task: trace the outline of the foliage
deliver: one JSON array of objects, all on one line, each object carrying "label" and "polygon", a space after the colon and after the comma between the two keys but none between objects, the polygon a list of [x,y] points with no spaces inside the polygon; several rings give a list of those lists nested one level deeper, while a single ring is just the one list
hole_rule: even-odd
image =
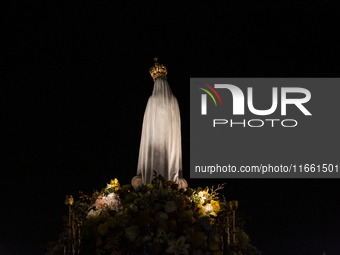
[{"label": "foliage", "polygon": [[[80,200],[75,202],[73,207],[78,219],[82,221],[80,254],[108,254],[112,255],[127,254],[203,254],[219,255],[223,250],[223,237],[228,218],[232,217],[229,208],[229,203],[224,199],[220,199],[218,191],[224,188],[224,184],[214,188],[178,189],[178,185],[172,181],[167,181],[155,172],[152,184],[142,185],[135,189],[130,185],[120,186],[118,179],[112,180],[101,192],[95,191],[90,198],[81,192]],[[224,254],[257,255],[261,253],[253,246],[249,244],[250,239],[242,229],[237,228],[236,235],[236,245],[232,250],[224,251]],[[61,237],[57,251],[66,239]],[[60,254],[57,252],[48,252],[49,255]]]}]

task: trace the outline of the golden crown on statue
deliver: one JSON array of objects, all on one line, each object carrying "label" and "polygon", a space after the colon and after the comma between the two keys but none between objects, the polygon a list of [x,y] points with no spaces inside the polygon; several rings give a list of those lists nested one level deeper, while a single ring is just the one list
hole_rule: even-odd
[{"label": "golden crown on statue", "polygon": [[154,82],[157,78],[164,78],[166,79],[167,72],[167,68],[162,64],[160,64],[157,62],[158,58],[154,58],[155,62],[156,62],[154,66],[150,68],[149,72],[153,79]]}]

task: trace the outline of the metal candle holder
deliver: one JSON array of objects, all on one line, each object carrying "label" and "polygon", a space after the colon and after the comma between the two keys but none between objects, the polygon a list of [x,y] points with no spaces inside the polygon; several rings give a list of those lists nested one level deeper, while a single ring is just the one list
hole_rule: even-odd
[{"label": "metal candle holder", "polygon": [[79,245],[80,247],[81,239],[81,233],[82,221],[76,217],[72,207],[74,203],[74,200],[71,194],[70,196],[66,196],[65,203],[69,208],[69,223],[68,221],[69,236],[67,244],[64,247],[64,255],[68,255],[73,254],[71,255],[79,254],[80,252]]},{"label": "metal candle holder", "polygon": [[232,200],[234,201],[229,201],[229,210],[228,215],[226,219],[227,221],[224,231],[223,242],[224,242],[223,249],[223,254],[227,254],[226,253],[229,249],[230,251],[230,247],[236,245],[236,210],[238,207],[238,201],[236,200]]}]

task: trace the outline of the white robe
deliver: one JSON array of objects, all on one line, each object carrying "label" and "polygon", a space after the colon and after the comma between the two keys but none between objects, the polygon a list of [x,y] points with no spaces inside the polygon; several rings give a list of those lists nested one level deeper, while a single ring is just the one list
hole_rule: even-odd
[{"label": "white robe", "polygon": [[137,175],[141,175],[143,184],[151,183],[153,178],[153,170],[162,175],[167,180],[171,180],[178,183],[178,178],[182,178],[182,162],[181,139],[181,132],[180,113],[178,103],[176,98],[172,93],[169,85],[166,79],[160,78],[155,80],[153,92],[148,101],[144,116],[137,171]]}]

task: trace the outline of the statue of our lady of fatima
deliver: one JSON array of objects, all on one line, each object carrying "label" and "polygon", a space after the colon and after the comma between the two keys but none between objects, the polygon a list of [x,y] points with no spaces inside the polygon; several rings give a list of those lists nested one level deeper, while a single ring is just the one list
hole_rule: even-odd
[{"label": "statue of our lady of fatima", "polygon": [[152,94],[149,98],[145,111],[143,122],[138,162],[137,171],[137,175],[132,181],[132,185],[145,184],[151,183],[154,177],[154,171],[163,176],[167,181],[170,180],[174,181],[184,188],[188,185],[182,177],[182,161],[181,138],[181,126],[179,106],[176,98],[173,94],[167,80],[167,69],[163,64],[159,64],[156,57],[154,66],[150,68],[150,73],[154,81],[154,85]]}]

